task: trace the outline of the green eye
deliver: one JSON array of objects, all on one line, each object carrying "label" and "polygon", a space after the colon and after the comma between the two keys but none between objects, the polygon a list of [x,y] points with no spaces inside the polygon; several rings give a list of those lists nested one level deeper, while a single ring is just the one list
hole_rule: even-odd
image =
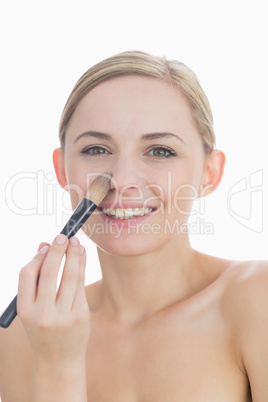
[{"label": "green eye", "polygon": [[177,154],[174,151],[168,148],[164,147],[156,147],[152,149],[149,152],[150,155],[155,157],[162,158],[168,158],[172,156],[174,156]]},{"label": "green eye", "polygon": [[102,155],[106,153],[108,153],[108,151],[102,147],[96,146],[92,146],[94,147],[89,147],[83,150],[82,153],[85,154],[94,156],[95,154],[95,156]]},{"label": "green eye", "polygon": [[93,152],[91,153],[96,154],[102,154],[106,152],[104,151],[107,151],[102,148],[98,147],[94,147],[93,150]]},{"label": "green eye", "polygon": [[166,156],[167,151],[165,149],[159,148],[154,148],[156,149],[152,150],[154,156],[156,156],[161,157]]}]

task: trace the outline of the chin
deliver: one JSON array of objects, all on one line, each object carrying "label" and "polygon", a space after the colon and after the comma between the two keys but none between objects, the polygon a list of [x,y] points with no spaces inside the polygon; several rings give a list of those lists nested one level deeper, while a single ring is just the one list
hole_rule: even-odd
[{"label": "chin", "polygon": [[119,256],[126,257],[142,256],[153,252],[158,251],[168,243],[168,239],[160,236],[154,237],[153,235],[149,236],[141,236],[138,235],[134,236],[124,236],[116,238],[107,237],[101,236],[92,236],[91,239],[96,245],[100,249],[106,253]]}]

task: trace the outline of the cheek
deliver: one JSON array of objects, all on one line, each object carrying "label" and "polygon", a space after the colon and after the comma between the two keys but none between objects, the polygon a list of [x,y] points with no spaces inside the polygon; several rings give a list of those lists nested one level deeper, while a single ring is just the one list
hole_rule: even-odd
[{"label": "cheek", "polygon": [[191,184],[183,184],[179,186],[178,186],[173,195],[173,203],[172,203],[175,213],[183,216],[187,218],[189,217],[191,212],[193,203],[196,198],[197,198],[198,194],[196,188],[196,186]]},{"label": "cheek", "polygon": [[146,203],[149,205],[151,201],[154,205],[158,204],[158,207],[163,214],[177,212],[185,212],[190,211],[193,201],[198,195],[200,185],[201,173],[201,169],[193,169],[193,163],[189,161],[183,161],[183,163],[178,164],[178,166],[169,169],[165,167],[161,171],[151,172],[149,182],[145,187],[146,195]]},{"label": "cheek", "polygon": [[71,159],[66,166],[66,175],[67,181],[72,207],[75,208],[78,204],[84,197],[93,181],[96,178],[97,174],[88,171],[83,165],[78,162],[72,163]]},{"label": "cheek", "polygon": [[189,163],[185,163],[181,168],[175,171],[169,172],[169,176],[165,193],[166,198],[165,202],[168,202],[170,212],[175,214],[184,215],[188,218],[191,211],[194,200],[199,196],[201,181],[203,172],[202,171],[201,164],[196,165],[194,162],[189,161]]}]

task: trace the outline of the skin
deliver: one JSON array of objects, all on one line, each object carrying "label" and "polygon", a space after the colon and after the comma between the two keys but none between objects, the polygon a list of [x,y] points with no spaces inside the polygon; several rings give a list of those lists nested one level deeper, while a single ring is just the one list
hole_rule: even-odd
[{"label": "skin", "polygon": [[[267,262],[238,262],[225,260],[199,253],[191,248],[188,234],[165,230],[167,221],[171,223],[177,220],[181,226],[187,222],[193,201],[193,193],[197,196],[207,195],[216,189],[222,177],[225,159],[224,155],[219,149],[206,156],[188,104],[179,91],[156,79],[129,76],[108,81],[94,88],[79,104],[67,129],[65,147],[54,151],[54,165],[59,183],[69,190],[73,207],[77,205],[96,174],[111,172],[113,176],[110,190],[102,203],[136,201],[152,205],[157,209],[142,223],[147,225],[147,231],[138,230],[136,223],[130,228],[124,227],[118,236],[108,231],[104,234],[93,229],[104,223],[101,213],[94,213],[83,228],[97,246],[103,279],[84,288],[85,250],[65,239],[63,245],[53,241],[51,246],[42,242],[37,254],[20,273],[18,298],[18,317],[9,329],[0,332],[0,349],[2,402],[15,401],[110,401],[139,402],[162,401],[243,402],[251,400],[250,387],[254,402],[265,402],[267,397],[268,351],[267,343],[268,329]],[[180,138],[171,137],[142,141],[140,137],[146,133],[172,133]],[[66,259],[59,292],[55,290],[58,269],[65,252]],[[81,135],[89,131],[105,133],[111,136],[110,141]],[[166,156],[170,152],[159,150],[159,146],[171,148],[177,156],[158,158],[159,153]],[[100,155],[92,154],[92,146],[98,147]],[[153,232],[153,225],[158,225],[159,232]],[[40,276],[37,293],[36,283],[39,272]]]}]

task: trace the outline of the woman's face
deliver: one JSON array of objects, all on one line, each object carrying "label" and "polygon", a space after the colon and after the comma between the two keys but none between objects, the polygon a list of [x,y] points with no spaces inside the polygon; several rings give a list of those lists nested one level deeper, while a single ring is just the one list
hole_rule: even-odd
[{"label": "woman's face", "polygon": [[[112,254],[123,255],[134,255],[146,253],[160,247],[180,235],[179,230],[185,233],[186,227],[193,201],[198,195],[205,176],[207,158],[204,153],[202,141],[193,121],[188,103],[178,89],[164,83],[157,79],[133,76],[127,76],[114,79],[98,85],[82,99],[73,116],[66,133],[63,170],[70,188],[72,206],[75,207],[87,191],[89,185],[97,175],[103,172],[112,172],[113,178],[110,191],[94,213],[84,226],[84,230],[93,241],[102,249]],[[111,214],[126,215],[129,219],[114,218],[107,216],[107,212]],[[146,207],[144,216],[136,216]],[[115,209],[103,212],[102,207]]]}]

